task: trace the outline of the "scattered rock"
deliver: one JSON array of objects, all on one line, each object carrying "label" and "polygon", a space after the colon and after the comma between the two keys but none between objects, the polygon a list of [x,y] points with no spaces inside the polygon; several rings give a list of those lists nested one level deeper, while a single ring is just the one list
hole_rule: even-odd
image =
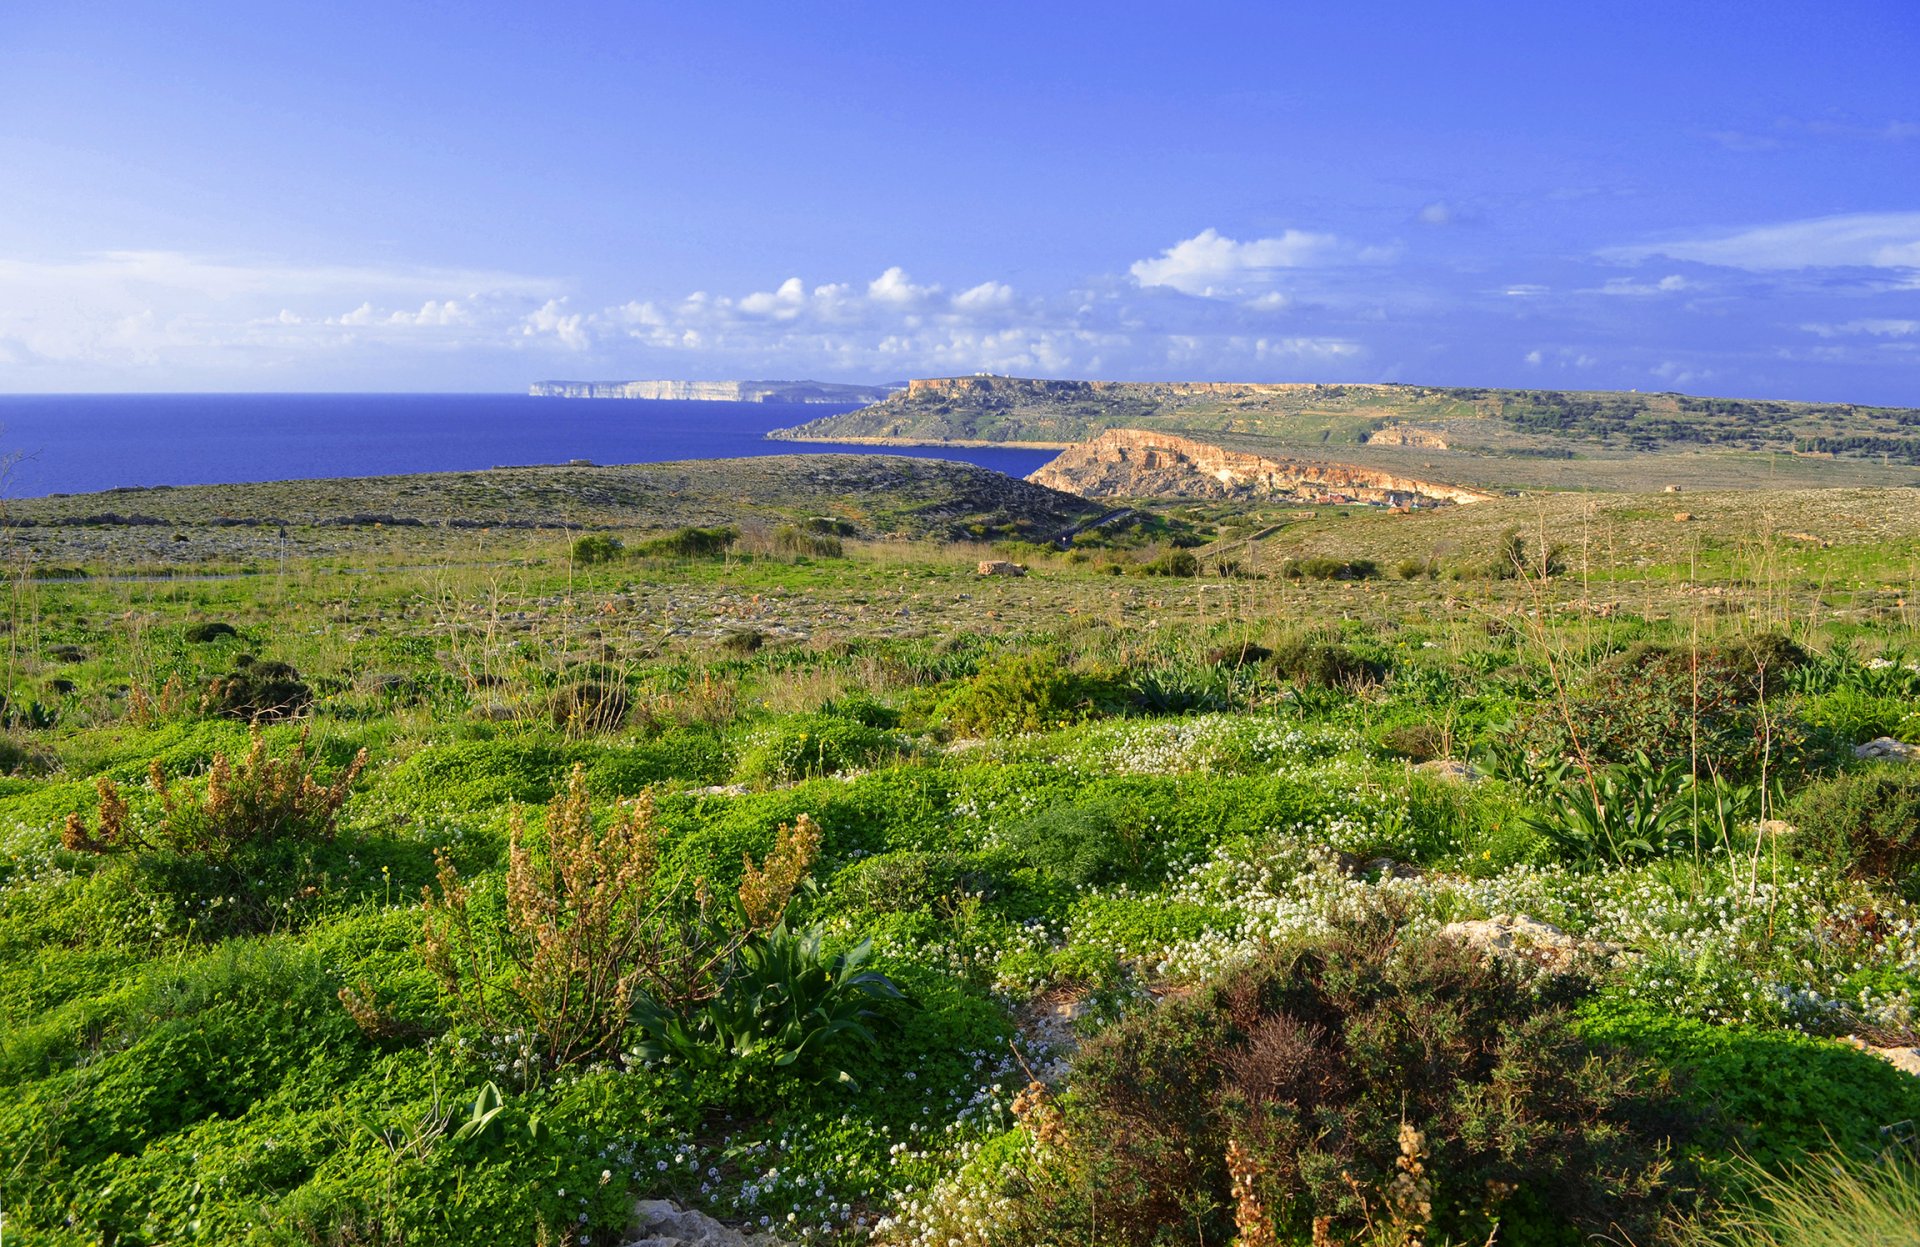
[{"label": "scattered rock", "polygon": [[473,717],[487,722],[502,723],[513,721],[516,717],[516,712],[512,706],[497,701],[476,707],[472,711]]},{"label": "scattered rock", "polygon": [[1680,523],[1692,522],[1696,518],[1692,512],[1675,512],[1673,518],[1675,522]]},{"label": "scattered rock", "polygon": [[1890,737],[1881,737],[1856,747],[1854,753],[1857,759],[1884,759],[1909,762],[1920,761],[1920,745],[1902,742]]},{"label": "scattered rock", "polygon": [[61,644],[51,647],[48,651],[48,656],[56,661],[64,663],[78,663],[86,660],[87,654],[79,645]]},{"label": "scattered rock", "polygon": [[1414,772],[1447,781],[1468,784],[1478,783],[1484,777],[1483,773],[1465,761],[1450,759],[1435,759],[1417,764],[1412,768]]},{"label": "scattered rock", "polygon": [[1675,484],[1669,484],[1664,487],[1664,492],[1671,493],[1678,493],[1682,492],[1682,487]]},{"label": "scattered rock", "polygon": [[982,576],[1024,576],[1028,573],[1025,566],[1006,560],[982,560],[977,567],[977,575]]},{"label": "scattered rock", "polygon": [[732,1228],[697,1210],[684,1209],[668,1200],[645,1200],[637,1202],[634,1208],[631,1233],[636,1234],[623,1247],[782,1247],[781,1241],[770,1234]]},{"label": "scattered rock", "polygon": [[1761,838],[1783,837],[1795,834],[1798,830],[1793,824],[1779,819],[1768,818],[1760,820],[1756,827]]},{"label": "scattered rock", "polygon": [[688,795],[697,796],[737,796],[744,795],[750,791],[747,785],[742,784],[710,785],[709,786],[688,790]]},{"label": "scattered rock", "polygon": [[1415,879],[1420,877],[1422,873],[1419,868],[1409,863],[1404,863],[1387,856],[1381,856],[1367,861],[1360,868],[1361,872],[1383,881],[1387,879]]},{"label": "scattered rock", "polygon": [[1526,962],[1556,973],[1569,972],[1585,961],[1610,959],[1622,951],[1617,945],[1574,937],[1552,925],[1524,915],[1496,915],[1488,919],[1452,923],[1440,930],[1441,937],[1454,939],[1490,954]]}]

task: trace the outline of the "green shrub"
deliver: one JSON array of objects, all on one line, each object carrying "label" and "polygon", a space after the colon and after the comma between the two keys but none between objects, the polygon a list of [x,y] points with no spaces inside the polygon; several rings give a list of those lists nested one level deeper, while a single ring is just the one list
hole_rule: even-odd
[{"label": "green shrub", "polygon": [[1140,566],[1138,570],[1141,575],[1185,578],[1195,577],[1199,571],[1199,560],[1190,550],[1175,549],[1166,552]]},{"label": "green shrub", "polygon": [[1077,888],[1112,882],[1142,866],[1148,852],[1136,814],[1112,796],[1093,794],[1055,803],[1008,825],[1000,835],[1005,846],[1047,877]]},{"label": "green shrub", "polygon": [[768,547],[775,554],[799,557],[815,557],[838,558],[844,556],[844,545],[841,537],[835,533],[818,531],[811,528],[788,524],[777,527],[768,537]]},{"label": "green shrub", "polygon": [[616,731],[626,723],[630,705],[626,690],[621,685],[593,680],[578,680],[562,685],[549,696],[547,709],[553,725],[574,734],[599,733]]},{"label": "green shrub", "polygon": [[908,849],[872,856],[844,868],[833,878],[833,894],[843,903],[875,913],[912,913],[960,896],[990,894],[996,887],[996,878],[976,857],[949,852]]},{"label": "green shrub", "polygon": [[1637,753],[1664,760],[1702,759],[1702,769],[1714,768],[1731,779],[1748,779],[1757,774],[1764,762],[1774,774],[1821,765],[1823,750],[1798,721],[1782,713],[1761,713],[1761,694],[1784,689],[1784,681],[1748,660],[1748,652],[1709,649],[1696,651],[1643,643],[1604,661],[1571,683],[1564,700],[1537,705],[1524,714],[1518,739],[1531,752],[1551,757],[1583,757],[1594,765],[1629,764]]},{"label": "green shrub", "polygon": [[204,644],[238,636],[238,632],[231,624],[217,621],[210,621],[190,625],[183,630],[182,636],[185,641],[191,644]]},{"label": "green shrub", "polygon": [[649,556],[689,559],[715,559],[723,557],[739,538],[739,531],[731,527],[704,528],[689,526],[643,543],[639,548],[640,552]]},{"label": "green shrub", "polygon": [[1016,734],[1083,721],[1110,710],[1119,698],[1108,682],[1070,672],[1054,652],[1035,650],[1005,654],[982,666],[976,675],[941,703],[938,713],[953,730],[961,732]]},{"label": "green shrub", "polygon": [[1890,881],[1913,899],[1920,900],[1920,769],[1905,763],[1875,765],[1817,780],[1796,794],[1782,815],[1797,828],[1795,842],[1806,854],[1833,862],[1858,877]]},{"label": "green shrub", "polygon": [[1346,560],[1323,556],[1310,556],[1301,558],[1290,558],[1282,563],[1281,574],[1292,579],[1339,580],[1354,580],[1369,579],[1378,575],[1379,569],[1376,561],[1366,558]]},{"label": "green shrub", "polygon": [[1642,1065],[1582,1043],[1555,992],[1538,993],[1505,964],[1449,942],[1408,940],[1390,914],[1361,916],[1322,946],[1276,948],[1194,992],[1114,1025],[1081,1049],[1065,1123],[1072,1159],[1086,1174],[1077,1221],[1098,1224],[1107,1243],[1227,1242],[1257,1219],[1268,1232],[1303,1242],[1312,1230],[1349,1239],[1369,1227],[1450,1241],[1486,1241],[1494,1217],[1513,1210],[1512,1196],[1582,1231],[1623,1233],[1644,1241],[1688,1185],[1669,1169],[1668,1146],[1688,1135],[1692,1123]]},{"label": "green shrub", "polygon": [[649,1064],[667,1062],[676,1068],[722,1070],[730,1079],[749,1084],[781,1070],[858,1089],[856,1079],[839,1064],[848,1045],[875,1049],[879,1043],[871,1025],[881,1017],[875,1005],[905,1000],[890,977],[865,967],[871,955],[871,941],[830,957],[824,950],[821,926],[795,933],[783,922],[753,935],[738,948],[714,995],[676,1013],[643,996],[636,1004],[635,1020],[642,1037],[631,1051],[632,1058]]},{"label": "green shrub", "polygon": [[1301,637],[1284,643],[1273,652],[1272,664],[1280,675],[1302,686],[1332,689],[1347,689],[1378,681],[1385,673],[1385,666],[1336,641]]},{"label": "green shrub", "polygon": [[1450,734],[1444,726],[1428,723],[1399,724],[1384,730],[1379,737],[1379,747],[1387,756],[1405,758],[1416,762],[1447,757],[1450,753]]},{"label": "green shrub", "polygon": [[895,734],[827,713],[789,717],[755,730],[736,767],[736,778],[746,782],[784,783],[811,776],[833,775],[850,769],[870,767],[907,749],[908,741]]},{"label": "green shrub", "polygon": [[292,665],[280,661],[255,659],[247,654],[235,658],[233,671],[212,681],[202,701],[202,708],[210,712],[249,722],[291,718],[309,709],[314,699],[313,690]]},{"label": "green shrub", "polygon": [[620,539],[606,534],[588,534],[575,539],[571,548],[571,557],[575,563],[586,565],[602,564],[614,561],[624,552],[624,545]]},{"label": "green shrub", "polygon": [[1646,1004],[1607,995],[1581,1007],[1579,1032],[1593,1041],[1626,1046],[1683,1075],[1686,1098],[1723,1116],[1741,1151],[1771,1169],[1790,1164],[1831,1146],[1857,1158],[1871,1158],[1885,1145],[1880,1127],[1920,1117],[1920,1082],[1872,1054],[1833,1041],[1739,1025],[1722,1026],[1665,1014]]}]

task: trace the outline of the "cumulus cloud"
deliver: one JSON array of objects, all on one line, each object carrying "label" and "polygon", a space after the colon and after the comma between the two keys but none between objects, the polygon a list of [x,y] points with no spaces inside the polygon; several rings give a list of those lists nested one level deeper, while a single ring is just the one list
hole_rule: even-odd
[{"label": "cumulus cloud", "polygon": [[1340,244],[1335,235],[1290,229],[1275,237],[1238,241],[1209,228],[1170,247],[1155,258],[1135,261],[1128,270],[1140,287],[1167,287],[1185,294],[1206,297],[1232,297],[1271,283],[1277,271],[1302,267],[1336,258]]},{"label": "cumulus cloud", "polygon": [[1757,271],[1839,267],[1920,269],[1920,211],[1847,214],[1785,222],[1666,241],[1608,248],[1600,254],[1607,259],[1632,262],[1662,258]]}]

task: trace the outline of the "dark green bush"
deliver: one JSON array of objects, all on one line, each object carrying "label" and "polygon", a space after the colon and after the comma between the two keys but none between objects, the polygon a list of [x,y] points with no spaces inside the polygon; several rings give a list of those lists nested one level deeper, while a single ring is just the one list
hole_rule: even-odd
[{"label": "dark green bush", "polygon": [[1142,575],[1186,578],[1195,577],[1199,571],[1199,561],[1191,551],[1183,549],[1173,549],[1141,565],[1138,570]]},{"label": "dark green bush", "polygon": [[1785,688],[1749,657],[1750,651],[1708,649],[1697,651],[1644,643],[1601,662],[1570,685],[1563,705],[1556,701],[1536,705],[1522,717],[1518,740],[1532,752],[1551,757],[1581,757],[1595,764],[1627,764],[1639,753],[1656,759],[1685,761],[1697,757],[1730,779],[1752,779],[1764,761],[1774,774],[1821,765],[1826,751],[1801,723],[1785,713],[1760,713],[1761,693]]},{"label": "dark green bush", "polygon": [[868,767],[902,752],[909,742],[892,733],[837,716],[813,713],[780,720],[757,729],[741,756],[735,776],[746,782],[788,782],[810,776],[832,775],[851,769]]},{"label": "dark green bush", "polygon": [[1111,710],[1122,696],[1109,682],[1069,671],[1056,653],[1038,650],[1005,654],[988,663],[943,702],[938,711],[947,724],[958,732],[1018,734],[1085,720]]},{"label": "dark green bush", "polygon": [[1379,742],[1381,750],[1390,756],[1405,758],[1417,762],[1449,756],[1449,733],[1443,726],[1429,723],[1399,724],[1380,733]]},{"label": "dark green bush", "polygon": [[1300,685],[1323,688],[1349,688],[1378,681],[1385,673],[1385,665],[1363,656],[1344,644],[1330,640],[1304,638],[1287,641],[1274,651],[1272,661],[1275,670],[1282,676]]},{"label": "dark green bush", "polygon": [[1113,882],[1141,867],[1148,854],[1137,815],[1111,796],[1089,794],[1053,804],[1010,824],[1001,834],[1005,846],[1047,878],[1078,888]]},{"label": "dark green bush", "polygon": [[213,713],[246,721],[276,720],[294,717],[310,708],[314,699],[313,690],[292,665],[279,661],[254,659],[246,654],[236,658],[233,672],[212,681],[203,700],[203,708]]},{"label": "dark green bush", "polygon": [[194,644],[210,643],[225,638],[233,638],[238,636],[237,630],[230,624],[217,621],[211,621],[191,625],[184,629],[182,635],[186,642]]},{"label": "dark green bush", "polygon": [[1259,665],[1272,657],[1272,649],[1248,640],[1238,642],[1216,647],[1208,652],[1205,660],[1209,665],[1235,667]]},{"label": "dark green bush", "polygon": [[844,543],[838,534],[790,524],[777,527],[768,538],[768,546],[773,553],[791,556],[836,558],[844,556]]},{"label": "dark green bush", "polygon": [[1349,580],[1369,579],[1378,575],[1379,569],[1376,561],[1366,558],[1345,560],[1324,556],[1311,556],[1302,558],[1291,558],[1282,563],[1281,573],[1290,579]]},{"label": "dark green bush", "polygon": [[1788,1032],[1718,1025],[1668,1015],[1640,1002],[1609,996],[1590,1001],[1580,1009],[1580,1033],[1592,1040],[1629,1047],[1684,1075],[1684,1096],[1723,1117],[1741,1151],[1770,1168],[1792,1163],[1834,1145],[1855,1157],[1872,1158],[1885,1144],[1880,1127],[1920,1118],[1920,1082],[1874,1055],[1836,1042]]},{"label": "dark green bush", "polygon": [[[1099,1224],[1103,1243],[1227,1243],[1235,1233],[1235,1205],[1226,1158],[1230,1141],[1242,1150],[1242,1173],[1252,1196],[1284,1240],[1305,1241],[1315,1221],[1346,1240],[1390,1216],[1390,1191],[1409,1158],[1423,1167],[1426,1200],[1403,1201],[1397,1228],[1447,1241],[1486,1241],[1494,1215],[1513,1211],[1512,1194],[1583,1232],[1623,1234],[1644,1242],[1689,1184],[1669,1168],[1668,1145],[1688,1137],[1693,1123],[1645,1066],[1581,1041],[1561,990],[1534,991],[1514,970],[1449,941],[1409,941],[1393,916],[1374,912],[1317,946],[1276,948],[1186,997],[1120,1022],[1081,1049],[1066,1122],[1077,1162],[1087,1168],[1084,1219]],[[1407,1205],[1430,1203],[1430,1222]]]},{"label": "dark green bush", "polygon": [[976,858],[952,852],[902,850],[866,858],[841,870],[833,879],[833,894],[848,904],[877,913],[911,913],[964,894],[977,895],[989,893],[997,886],[994,875]]},{"label": "dark green bush", "polygon": [[574,562],[587,565],[607,563],[616,560],[624,551],[624,545],[618,538],[603,534],[589,534],[578,538],[572,543],[571,556]]},{"label": "dark green bush", "polygon": [[554,726],[575,733],[609,732],[618,730],[626,721],[630,707],[628,695],[622,685],[596,680],[576,680],[563,685],[549,696],[547,710]]},{"label": "dark green bush", "polygon": [[1920,769],[1904,763],[1882,764],[1817,780],[1795,795],[1782,816],[1797,828],[1795,842],[1805,854],[1835,863],[1858,877],[1890,881],[1912,899],[1920,900]]},{"label": "dark green bush", "polygon": [[740,537],[738,529],[726,526],[709,528],[689,526],[643,543],[639,548],[641,553],[652,556],[692,559],[699,558],[713,559],[723,557]]}]

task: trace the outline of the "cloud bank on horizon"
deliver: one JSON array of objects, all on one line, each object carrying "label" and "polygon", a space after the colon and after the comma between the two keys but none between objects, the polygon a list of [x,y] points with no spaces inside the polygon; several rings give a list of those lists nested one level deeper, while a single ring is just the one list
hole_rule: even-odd
[{"label": "cloud bank on horizon", "polygon": [[[874,381],[978,371],[1142,379],[1394,380],[1462,385],[1666,389],[1920,405],[1920,109],[1910,77],[1872,72],[1920,48],[1920,23],[1903,5],[1857,0],[1820,16],[1725,24],[1648,6],[1674,45],[1636,49],[1635,72],[1668,84],[1652,105],[1626,79],[1589,101],[1529,55],[1605,63],[1631,41],[1619,24],[1574,17],[1426,19],[1395,35],[1352,15],[1308,16],[1331,59],[1291,62],[1275,87],[1223,82],[1204,32],[1124,23],[1093,34],[1055,13],[975,80],[926,49],[987,38],[936,14],[866,13],[885,64],[788,14],[688,15],[645,4],[563,14],[545,47],[490,16],[457,33],[445,64],[408,58],[448,34],[431,22],[349,2],[374,29],[357,42],[342,15],[260,17],[212,0],[195,30],[48,5],[0,22],[27,70],[0,88],[0,158],[27,191],[0,205],[0,390],[514,389],[537,377],[798,377]],[[642,74],[582,51],[620,21],[685,57],[653,60]],[[1510,75],[1490,86],[1442,71],[1449,42],[1515,58]],[[188,61],[138,112],[108,77],[161,82],[170,52]],[[766,72],[803,63],[834,85],[803,93]],[[1227,6],[1250,37],[1277,19],[1264,5]],[[271,84],[283,105],[258,117],[234,103]],[[1336,52],[1357,39],[1367,47],[1358,86]],[[556,103],[542,71],[564,68],[576,99]],[[717,48],[739,71],[699,69]],[[88,45],[92,79],[65,62]],[[464,109],[417,107],[458,93]]]}]

